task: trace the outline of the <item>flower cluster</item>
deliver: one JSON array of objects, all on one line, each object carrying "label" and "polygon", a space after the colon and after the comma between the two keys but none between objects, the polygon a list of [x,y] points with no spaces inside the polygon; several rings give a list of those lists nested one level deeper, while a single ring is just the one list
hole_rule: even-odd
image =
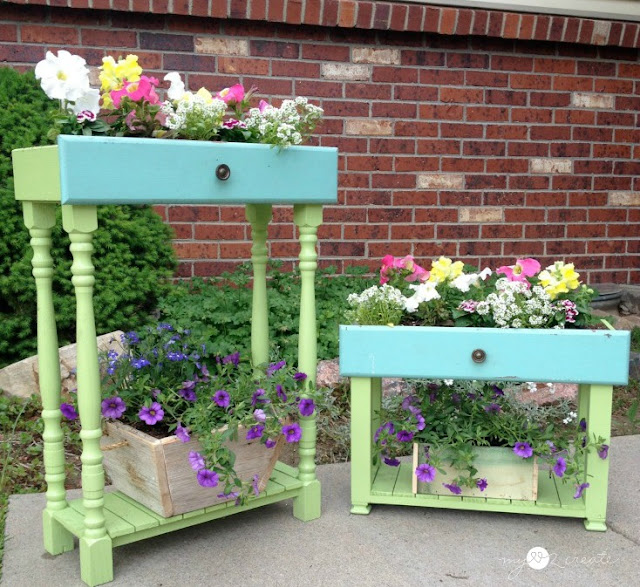
[{"label": "flower cluster", "polygon": [[375,448],[386,464],[397,467],[400,463],[398,457],[408,452],[407,447],[413,443],[424,444],[424,456],[414,472],[421,483],[438,482],[438,474],[444,475],[443,465],[451,466],[459,473],[450,483],[442,484],[453,494],[459,495],[464,487],[478,488],[483,492],[491,483],[491,479],[480,477],[475,467],[472,446],[507,446],[520,458],[529,459],[535,456],[548,463],[551,473],[565,482],[570,479],[576,484],[575,498],[580,497],[589,484],[584,482],[585,455],[595,449],[601,459],[607,459],[609,447],[602,438],[589,435],[587,422],[583,419],[577,422],[577,415],[566,400],[542,405],[521,396],[527,385],[469,381],[436,380],[432,381],[419,380],[413,383],[413,394],[398,400],[403,402],[399,410],[389,410],[396,415],[388,420],[389,413],[382,413],[383,422],[374,435]]},{"label": "flower cluster", "polygon": [[195,93],[188,90],[179,73],[171,72],[163,78],[169,85],[166,91],[167,100],[162,101],[159,95],[160,80],[152,76],[144,75],[137,56],[131,54],[117,60],[110,56],[103,58],[99,76],[101,84],[100,90],[90,87],[89,72],[84,59],[61,49],[57,55],[47,51],[46,58],[36,65],[35,74],[47,96],[60,102],[60,113],[55,116],[50,138],[63,134],[174,138],[193,140],[215,140],[272,144],[282,147],[301,144],[308,139],[322,118],[323,110],[301,97],[285,100],[279,108],[261,99],[257,107],[250,107],[255,88],[245,91],[242,85],[237,84],[213,94],[203,86]]},{"label": "flower cluster", "polygon": [[[218,356],[205,341],[195,339],[188,330],[175,329],[168,323],[160,323],[141,332],[129,332],[122,336],[123,352],[110,351],[103,357],[102,414],[106,420],[118,420],[160,437],[173,434],[185,443],[196,437],[202,449],[190,451],[189,461],[199,484],[205,487],[220,487],[223,495],[243,503],[255,489],[255,482],[242,481],[234,471],[235,456],[226,445],[240,436],[248,440],[257,439],[268,448],[274,448],[279,437],[292,444],[301,440],[302,430],[297,420],[298,416],[311,416],[315,411],[315,391],[308,383],[306,374],[294,371],[283,361],[256,367],[241,359],[240,353]],[[71,420],[79,417],[72,402],[61,405],[62,414]]]},{"label": "flower cluster", "polygon": [[518,259],[514,265],[498,267],[494,272],[489,267],[480,271],[467,267],[461,262],[442,257],[432,263],[430,271],[420,267],[410,255],[399,259],[387,254],[383,259],[380,271],[380,286],[374,286],[361,295],[350,295],[348,301],[351,307],[348,319],[357,324],[379,324],[445,325],[514,328],[550,328],[583,327],[591,324],[590,303],[597,293],[579,281],[579,275],[572,264],[557,261],[542,271],[539,261],[530,258]]}]

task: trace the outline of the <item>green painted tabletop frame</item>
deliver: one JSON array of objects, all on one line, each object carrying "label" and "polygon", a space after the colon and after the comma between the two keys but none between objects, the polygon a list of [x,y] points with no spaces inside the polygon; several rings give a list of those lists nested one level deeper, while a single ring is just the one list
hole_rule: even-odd
[{"label": "green painted tabletop frame", "polygon": [[[565,382],[578,383],[578,418],[587,420],[589,434],[603,437],[605,443],[610,444],[613,384],[624,385],[628,380],[630,333],[625,331],[595,330],[535,330],[427,327],[340,326],[340,373],[351,378],[351,513],[368,515],[372,504],[384,504],[543,515],[582,518],[587,530],[605,531],[606,523],[609,459],[602,459],[592,450],[585,459],[585,479],[591,484],[580,499],[573,499],[574,487],[556,480],[555,476],[539,474],[537,501],[527,501],[413,493],[412,483],[413,471],[411,462],[403,462],[398,468],[385,465],[374,455],[373,436],[379,426],[382,394],[382,377],[511,381]],[[479,349],[484,360],[477,363]]]},{"label": "green painted tabletop frame", "polygon": [[[266,266],[268,261],[267,232],[274,204],[292,204],[300,241],[299,266],[301,281],[298,368],[308,374],[308,382],[315,382],[317,351],[314,280],[317,267],[317,231],[322,221],[322,203],[337,202],[337,149],[306,147],[277,150],[264,145],[230,145],[147,139],[98,139],[91,137],[60,137],[57,146],[15,150],[13,154],[16,199],[22,201],[25,224],[31,236],[33,274],[37,291],[37,341],[44,428],[44,457],[47,505],[43,513],[44,547],[53,556],[74,549],[74,536],[79,539],[81,577],[90,587],[113,580],[113,548],[122,545],[283,500],[293,499],[293,515],[304,522],[320,517],[321,488],[316,476],[316,416],[300,417],[302,432],[297,469],[278,462],[264,492],[240,508],[229,502],[165,519],[119,492],[106,494],[100,439],[102,435],[100,381],[93,302],[94,274],[92,237],[98,226],[96,204],[113,203],[224,203],[245,204],[247,221],[251,224],[253,277],[251,345],[252,360],[257,364],[268,362],[269,354]],[[56,207],[62,203],[63,228],[69,235],[72,257],[71,278],[77,302],[77,392],[82,444],[82,499],[68,501],[65,489],[65,460],[60,408],[61,388],[57,335],[52,293],[53,261],[51,255],[51,234],[56,222]],[[131,163],[136,171],[130,175],[127,191],[123,193],[121,177],[115,187],[104,190],[105,181],[93,198],[90,180],[99,177],[98,168],[115,169],[118,161]],[[230,167],[230,177],[219,173],[220,164]],[[193,173],[208,174],[206,181],[193,180]],[[170,161],[172,172],[156,180]],[[154,186],[162,190],[160,198],[154,199]]]}]

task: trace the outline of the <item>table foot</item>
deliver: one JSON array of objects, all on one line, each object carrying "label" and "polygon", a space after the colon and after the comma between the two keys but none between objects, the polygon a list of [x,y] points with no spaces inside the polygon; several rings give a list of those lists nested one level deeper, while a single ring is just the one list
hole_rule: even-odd
[{"label": "table foot", "polygon": [[603,520],[591,520],[585,519],[584,524],[586,530],[593,531],[603,532],[607,530],[606,522]]},{"label": "table foot", "polygon": [[46,508],[43,512],[43,537],[45,550],[50,554],[55,555],[74,550],[74,535],[63,527]]},{"label": "table foot", "polygon": [[97,539],[92,539],[80,538],[80,555],[81,577],[86,584],[92,587],[113,581],[113,572],[112,541],[109,536],[105,536]]},{"label": "table foot", "polygon": [[353,514],[363,515],[367,515],[370,513],[372,505],[368,504],[361,505],[359,504],[353,504],[350,511]]},{"label": "table foot", "polygon": [[293,510],[294,517],[302,521],[310,521],[319,518],[321,514],[321,485],[317,479],[300,488],[300,494],[294,499]]}]

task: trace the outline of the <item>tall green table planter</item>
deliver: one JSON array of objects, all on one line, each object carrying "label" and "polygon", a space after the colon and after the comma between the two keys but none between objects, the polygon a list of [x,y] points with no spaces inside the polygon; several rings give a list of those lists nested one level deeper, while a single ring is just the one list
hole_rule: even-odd
[{"label": "tall green table planter", "polygon": [[[82,581],[92,586],[113,580],[112,548],[285,499],[294,499],[293,515],[306,522],[320,516],[320,485],[316,477],[315,452],[316,427],[315,416],[301,417],[300,461],[297,469],[278,463],[265,491],[242,508],[228,502],[165,519],[118,492],[105,494],[100,439],[102,435],[100,385],[93,303],[94,274],[92,236],[98,230],[96,204],[245,204],[253,242],[251,253],[254,274],[251,345],[253,362],[266,363],[269,351],[266,271],[267,255],[267,230],[274,204],[292,205],[300,240],[299,266],[301,279],[298,367],[315,381],[317,354],[314,279],[317,262],[317,231],[322,219],[322,204],[337,202],[337,150],[332,148],[296,147],[279,150],[267,145],[148,139],[60,136],[56,146],[14,150],[13,157],[16,199],[23,202],[24,219],[31,236],[33,273],[37,288],[38,352],[44,426],[44,453],[47,505],[43,513],[44,547],[53,555],[74,549],[74,535],[79,541]],[[82,431],[82,499],[66,500],[63,437],[60,425],[60,379],[56,326],[52,297],[51,231],[55,223],[55,208],[62,204],[63,227],[69,235],[73,260],[71,271],[77,304],[77,362],[78,404]]]},{"label": "tall green table planter", "polygon": [[544,330],[438,327],[340,326],[340,373],[351,378],[351,486],[352,514],[368,514],[373,503],[558,516],[582,518],[588,530],[606,530],[606,514],[609,460],[601,460],[593,450],[586,459],[585,471],[590,487],[580,499],[573,499],[573,488],[543,474],[539,475],[537,499],[530,501],[417,494],[412,491],[413,466],[409,461],[395,468],[383,465],[374,457],[373,436],[379,424],[378,415],[381,403],[381,377],[510,381],[559,382],[578,383],[578,418],[586,418],[590,435],[602,436],[609,444],[611,421],[612,385],[628,383],[629,332],[598,330]]}]

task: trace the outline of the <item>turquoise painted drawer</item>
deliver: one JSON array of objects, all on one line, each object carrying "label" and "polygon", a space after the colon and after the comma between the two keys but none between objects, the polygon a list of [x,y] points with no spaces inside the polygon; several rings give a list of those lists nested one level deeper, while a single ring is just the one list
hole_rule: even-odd
[{"label": "turquoise painted drawer", "polygon": [[628,370],[630,335],[627,331],[589,330],[460,328],[456,327],[358,326],[342,325],[340,329],[340,371],[343,376],[362,377],[447,378],[484,380],[561,382],[621,385],[628,383]]},{"label": "turquoise painted drawer", "polygon": [[67,204],[78,205],[152,203],[183,204],[289,203],[304,204],[324,204],[337,202],[337,148],[299,146],[279,149],[268,145],[177,140],[70,136],[58,136],[58,146],[15,150],[13,155],[16,183],[16,199],[27,200],[36,195]]}]

